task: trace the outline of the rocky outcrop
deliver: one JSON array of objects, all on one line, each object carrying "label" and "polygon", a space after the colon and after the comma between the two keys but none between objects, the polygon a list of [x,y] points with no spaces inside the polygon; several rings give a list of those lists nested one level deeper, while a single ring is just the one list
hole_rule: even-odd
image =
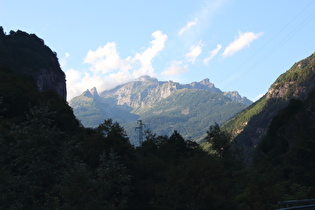
[{"label": "rocky outcrop", "polygon": [[44,41],[33,34],[29,34],[22,31],[16,31],[18,32],[11,31],[9,35],[6,35],[1,27],[0,42],[0,67],[9,69],[14,72],[21,74],[27,75],[32,77],[36,84],[38,90],[42,92],[47,91],[53,91],[62,98],[66,101],[66,85],[65,74],[61,69],[58,61],[57,56],[50,48],[45,45]]},{"label": "rocky outcrop", "polygon": [[229,97],[227,98],[231,99],[231,101],[245,104],[246,105],[252,105],[250,104],[254,103],[245,97],[241,97],[241,95],[236,91],[231,91],[227,92],[224,92],[224,96]]},{"label": "rocky outcrop", "polygon": [[301,61],[296,63],[292,66],[290,70],[280,76],[277,80],[269,89],[267,94],[267,98],[280,98],[286,100],[294,99],[305,100],[308,96],[310,92],[315,88],[315,56],[314,54]]}]

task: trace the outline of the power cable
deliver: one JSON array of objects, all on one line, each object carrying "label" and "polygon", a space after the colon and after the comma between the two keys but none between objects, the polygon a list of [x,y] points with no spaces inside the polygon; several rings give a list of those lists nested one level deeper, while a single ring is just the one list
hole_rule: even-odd
[{"label": "power cable", "polygon": [[[238,77],[238,78],[242,78],[246,74],[257,66],[263,61],[271,55],[296,34],[306,25],[315,17],[313,13],[310,15],[305,19],[295,28],[283,39],[269,51],[262,57],[246,70],[240,73]],[[263,47],[258,50],[247,59],[246,61],[241,64],[238,68],[239,69],[247,63],[257,54],[267,46],[280,34],[296,19],[313,3],[313,0],[311,0],[300,12],[283,27],[282,27],[280,31],[275,34]]]}]

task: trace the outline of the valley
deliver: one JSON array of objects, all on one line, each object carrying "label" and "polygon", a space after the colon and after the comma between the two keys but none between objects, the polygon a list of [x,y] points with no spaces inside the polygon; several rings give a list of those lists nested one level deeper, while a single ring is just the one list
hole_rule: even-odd
[{"label": "valley", "polygon": [[252,103],[252,102],[245,97],[241,97],[237,91],[229,92],[223,92],[207,79],[201,81],[188,84],[182,84],[171,81],[159,81],[155,78],[147,76],[142,76],[136,81],[120,85],[110,90],[103,91],[99,95],[96,88],[89,90],[74,98],[70,101],[70,105],[73,109],[74,113],[84,126],[89,127],[96,127],[106,119],[109,118],[120,123],[125,128],[130,139],[134,145],[138,145],[137,133],[135,131],[137,120],[141,120],[146,124],[146,128],[159,135],[169,135],[175,130],[181,133],[186,139],[190,139],[198,142],[203,140],[205,133],[209,126],[215,123],[222,124]]}]

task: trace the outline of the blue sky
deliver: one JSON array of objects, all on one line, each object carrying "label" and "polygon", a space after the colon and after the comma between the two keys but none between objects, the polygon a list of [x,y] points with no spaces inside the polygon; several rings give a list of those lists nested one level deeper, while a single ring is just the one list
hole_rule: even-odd
[{"label": "blue sky", "polygon": [[86,1],[58,0],[51,1],[19,0],[6,1],[0,0],[0,24],[8,34],[10,30],[21,30],[38,35],[57,54],[63,70],[66,72],[67,82],[68,99],[80,94],[85,90],[96,86],[99,92],[119,84],[134,80],[142,75],[150,75],[156,77],[160,80],[171,80],[182,83],[189,83],[207,78],[223,91],[230,91],[237,90],[242,95],[254,100],[265,93],[278,76],[286,71],[296,62],[312,54],[315,50],[315,3],[311,0],[267,0],[263,1],[241,0],[170,0],[149,1],[132,0],[101,1],[93,0]]}]

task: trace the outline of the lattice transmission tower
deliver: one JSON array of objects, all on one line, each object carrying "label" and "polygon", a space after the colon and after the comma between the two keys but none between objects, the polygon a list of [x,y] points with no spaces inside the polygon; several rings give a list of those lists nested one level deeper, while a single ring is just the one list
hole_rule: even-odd
[{"label": "lattice transmission tower", "polygon": [[135,130],[138,130],[138,135],[139,145],[141,145],[143,141],[143,138],[144,134],[143,130],[145,126],[144,122],[143,124],[142,121],[143,120],[138,120],[137,123],[139,126],[136,127]]}]

